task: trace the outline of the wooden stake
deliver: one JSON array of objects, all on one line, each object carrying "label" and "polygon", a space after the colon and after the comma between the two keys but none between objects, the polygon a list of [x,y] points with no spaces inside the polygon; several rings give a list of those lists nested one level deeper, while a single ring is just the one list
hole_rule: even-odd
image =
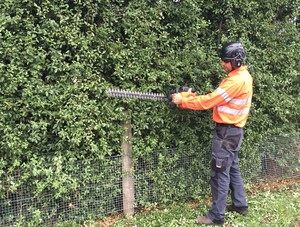
[{"label": "wooden stake", "polygon": [[122,181],[123,195],[123,211],[125,216],[132,215],[134,214],[134,200],[135,200],[134,196],[135,192],[134,185],[133,171],[132,150],[132,143],[131,145],[132,137],[132,130],[130,118],[129,113],[128,111],[124,111],[126,119],[123,125],[124,129],[124,132],[121,146],[122,152],[122,169],[123,177]]}]

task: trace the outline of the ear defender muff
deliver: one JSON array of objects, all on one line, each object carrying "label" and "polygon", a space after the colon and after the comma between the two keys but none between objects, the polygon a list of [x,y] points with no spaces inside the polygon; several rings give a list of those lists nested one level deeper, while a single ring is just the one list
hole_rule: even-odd
[{"label": "ear defender muff", "polygon": [[232,62],[233,68],[237,68],[241,66],[243,62],[244,56],[243,58],[244,54],[240,52],[238,52],[236,57],[233,58]]},{"label": "ear defender muff", "polygon": [[234,58],[232,62],[234,68],[237,68],[241,66],[242,64],[242,60],[239,58]]}]

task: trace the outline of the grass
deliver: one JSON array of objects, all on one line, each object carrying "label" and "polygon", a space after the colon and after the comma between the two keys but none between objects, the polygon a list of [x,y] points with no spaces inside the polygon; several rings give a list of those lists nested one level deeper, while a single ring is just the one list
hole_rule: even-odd
[{"label": "grass", "polygon": [[[224,227],[300,227],[300,179],[290,179],[271,183],[265,183],[249,186],[247,188],[247,201],[249,205],[248,216],[242,216],[236,213],[227,212]],[[185,227],[202,226],[195,223],[195,219],[199,216],[205,215],[209,209],[211,204],[211,198],[207,196],[193,201],[183,203],[177,202],[170,204],[157,207],[153,207],[141,210],[131,217],[126,218],[120,214],[96,221],[87,221],[81,225],[71,223],[59,225],[59,227]]]},{"label": "grass", "polygon": [[[300,183],[292,182],[276,182],[278,183],[260,185],[247,190],[247,198],[249,206],[249,212],[247,216],[242,216],[236,213],[227,212],[224,226],[237,227],[273,226],[284,227],[300,226]],[[135,214],[133,217],[120,219],[113,224],[107,226],[122,227],[126,226],[139,227],[180,227],[185,226],[189,227],[198,226],[194,221],[197,216],[205,215],[210,207],[210,199],[203,197],[196,201],[185,203],[176,203],[166,206],[157,208],[149,211],[145,211]]]}]

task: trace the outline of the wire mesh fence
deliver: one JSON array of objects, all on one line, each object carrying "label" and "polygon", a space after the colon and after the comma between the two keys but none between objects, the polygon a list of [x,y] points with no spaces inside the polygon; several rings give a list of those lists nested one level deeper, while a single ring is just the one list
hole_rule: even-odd
[{"label": "wire mesh fence", "polygon": [[[249,179],[254,183],[263,181],[262,182],[278,180],[287,178],[298,177],[300,176],[300,134],[298,133],[292,135],[286,135],[274,136],[267,139],[258,148],[261,155],[259,161],[259,167],[256,171],[254,170],[250,170],[255,172],[255,176]],[[245,177],[248,174],[246,170],[244,170]]]},{"label": "wire mesh fence", "polygon": [[[60,165],[73,165],[72,171],[64,172],[63,168],[53,172],[61,179],[67,178],[64,182],[65,187],[55,188],[55,181],[49,188],[46,183],[51,163],[48,170],[42,170],[33,176],[25,176],[25,171],[21,167],[13,172],[8,173],[8,178],[15,182],[21,181],[26,183],[18,185],[13,189],[7,190],[6,185],[1,184],[1,192],[5,191],[0,198],[0,226],[6,226],[25,225],[29,223],[33,226],[50,226],[70,220],[80,222],[88,219],[92,220],[122,211],[123,206],[122,193],[122,156],[113,156],[101,161],[85,163],[79,160],[61,160]],[[203,156],[201,151],[193,153],[172,149],[164,151],[154,152],[148,157],[134,157],[134,164],[135,208],[177,199],[189,199],[209,190],[209,153]],[[264,144],[256,148],[261,155],[253,158],[253,163],[241,162],[241,171],[246,181],[253,182],[272,180],[279,180],[283,178],[300,177],[300,155],[299,134],[292,136],[279,136],[266,140]],[[37,187],[35,182],[46,182],[44,187]],[[241,153],[241,160],[250,158]],[[167,158],[161,159],[162,155]]]}]

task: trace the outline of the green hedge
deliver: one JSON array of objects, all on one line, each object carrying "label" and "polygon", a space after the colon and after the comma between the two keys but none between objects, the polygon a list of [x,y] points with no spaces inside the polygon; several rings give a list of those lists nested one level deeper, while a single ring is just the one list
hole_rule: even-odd
[{"label": "green hedge", "polygon": [[[166,93],[172,88],[187,84],[202,94],[213,91],[226,73],[221,69],[216,50],[227,40],[240,40],[247,50],[247,63],[254,78],[254,93],[252,110],[245,132],[243,159],[247,165],[257,161],[256,149],[251,146],[272,135],[298,131],[300,110],[298,53],[300,40],[299,25],[299,2],[290,0],[272,1],[225,1],[182,0],[177,3],[171,0],[162,1],[114,0],[71,0],[67,1],[53,0],[3,0],[0,4],[0,178],[0,198],[5,198],[10,193],[16,193],[21,186],[29,185],[37,195],[47,189],[58,197],[79,187],[81,180],[67,174],[77,168],[70,162],[65,162],[62,178],[57,176],[61,160],[81,160],[85,165],[121,153],[120,146],[123,130],[120,123],[124,120],[124,110],[129,110],[133,129],[133,146],[134,158],[149,157],[154,151],[173,149],[188,151],[188,156],[198,155],[206,157],[209,152],[213,124],[210,111],[197,112],[169,108],[168,103],[134,100],[124,100],[108,98],[105,92],[107,88],[117,88]],[[170,167],[167,163],[168,154],[160,157],[167,162],[161,173]],[[22,177],[13,178],[20,167],[24,172]],[[43,181],[33,181],[36,175]],[[156,181],[163,186],[163,178]]]}]

